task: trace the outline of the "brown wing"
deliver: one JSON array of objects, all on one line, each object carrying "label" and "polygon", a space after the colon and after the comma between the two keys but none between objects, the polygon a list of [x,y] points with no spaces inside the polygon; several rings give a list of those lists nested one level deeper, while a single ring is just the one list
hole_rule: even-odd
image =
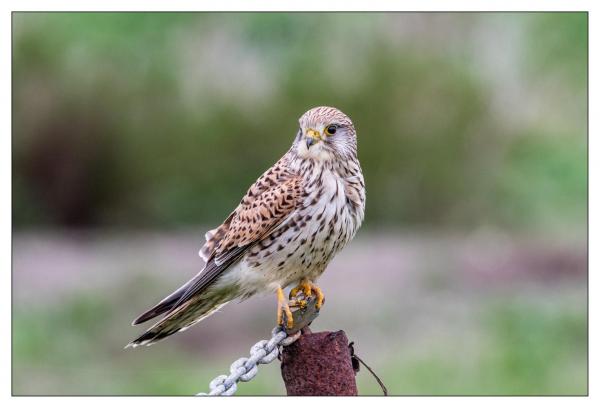
[{"label": "brown wing", "polygon": [[287,157],[285,156],[261,176],[249,189],[238,206],[220,226],[207,232],[205,236],[206,242],[200,251],[201,257],[208,263],[213,257],[217,258],[217,264],[225,256],[227,252],[237,246],[247,245],[266,237],[295,207],[298,199],[303,191],[300,177],[289,171],[287,164]]},{"label": "brown wing", "polygon": [[204,290],[226,269],[243,255],[248,247],[266,237],[275,229],[285,221],[291,212],[295,209],[302,190],[301,179],[297,177],[292,177],[280,184],[274,186],[256,195],[251,194],[252,188],[237,209],[229,224],[227,231],[222,240],[220,241],[203,272],[191,281],[189,287],[172,308],[173,309],[199,294]]},{"label": "brown wing", "polygon": [[215,250],[215,260],[217,265],[227,258],[228,252],[238,247],[247,246],[268,236],[273,230],[279,226],[296,207],[298,199],[301,195],[302,189],[301,179],[297,177],[292,177],[256,195],[247,195],[239,206],[235,215],[232,219],[226,233]]},{"label": "brown wing", "polygon": [[250,188],[238,206],[229,216],[221,226],[208,232],[206,236],[207,241],[200,251],[200,255],[207,263],[203,271],[193,278],[171,295],[135,320],[134,324],[141,323],[166,312],[174,310],[185,302],[203,291],[214,282],[216,278],[232,264],[242,257],[246,250],[254,243],[266,237],[287,219],[296,207],[302,195],[303,190],[301,178],[287,170],[285,156],[259,178]]},{"label": "brown wing", "polygon": [[199,252],[200,256],[207,264],[212,257],[217,247],[227,233],[232,219],[236,215],[237,207],[228,217],[223,223],[223,224],[216,228],[205,233],[205,243]]}]

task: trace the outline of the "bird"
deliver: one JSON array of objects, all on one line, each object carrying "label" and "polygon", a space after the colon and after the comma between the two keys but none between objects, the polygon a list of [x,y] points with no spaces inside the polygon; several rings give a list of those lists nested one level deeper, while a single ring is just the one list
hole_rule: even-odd
[{"label": "bird", "polygon": [[[353,123],[349,117],[337,108],[320,105],[305,112],[299,119],[299,127],[290,149],[249,188],[237,207],[233,210],[221,225],[205,233],[205,242],[198,255],[206,262],[203,270],[178,289],[133,321],[134,326],[162,316],[160,320],[128,344],[125,348],[153,344],[174,334],[185,330],[212,314],[234,299],[244,300],[257,294],[277,294],[277,325],[292,327],[293,319],[290,307],[305,307],[308,297],[316,298],[316,308],[320,309],[324,301],[324,294],[316,282],[335,255],[353,239],[364,218],[366,196],[365,183],[357,153],[357,134]],[[293,285],[287,300],[283,290]]]}]

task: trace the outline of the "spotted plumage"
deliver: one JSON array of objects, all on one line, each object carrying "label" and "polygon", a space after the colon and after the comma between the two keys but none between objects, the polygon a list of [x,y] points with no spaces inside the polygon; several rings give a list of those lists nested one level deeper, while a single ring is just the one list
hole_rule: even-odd
[{"label": "spotted plumage", "polygon": [[336,108],[319,106],[306,112],[299,120],[300,127],[292,146],[286,154],[251,186],[237,207],[220,226],[206,233],[206,241],[199,254],[207,264],[201,272],[180,288],[133,322],[138,324],[164,314],[163,318],[127,346],[148,345],[193,325],[237,297],[243,299],[258,293],[277,292],[290,285],[316,281],[334,256],[353,238],[363,219],[365,204],[365,185],[357,155],[357,145],[355,128],[350,118]]}]

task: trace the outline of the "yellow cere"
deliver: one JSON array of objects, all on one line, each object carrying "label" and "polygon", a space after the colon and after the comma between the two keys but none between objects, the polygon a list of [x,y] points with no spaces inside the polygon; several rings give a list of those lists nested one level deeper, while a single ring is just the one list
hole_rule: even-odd
[{"label": "yellow cere", "polygon": [[315,138],[313,139],[321,140],[321,133],[311,128],[309,128],[306,133],[308,137]]}]

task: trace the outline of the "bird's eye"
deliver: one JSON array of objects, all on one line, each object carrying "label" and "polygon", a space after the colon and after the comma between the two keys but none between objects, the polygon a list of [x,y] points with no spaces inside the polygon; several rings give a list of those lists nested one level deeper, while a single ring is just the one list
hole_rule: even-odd
[{"label": "bird's eye", "polygon": [[335,125],[330,125],[325,129],[325,133],[328,135],[332,135],[335,134],[337,130],[337,126]]}]

